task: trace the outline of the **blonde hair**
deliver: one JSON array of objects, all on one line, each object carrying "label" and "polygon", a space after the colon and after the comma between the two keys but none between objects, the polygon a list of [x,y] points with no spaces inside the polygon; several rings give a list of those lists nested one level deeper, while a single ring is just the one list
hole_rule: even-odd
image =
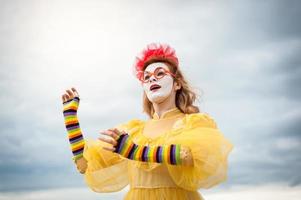
[{"label": "blonde hair", "polygon": [[[157,62],[162,62],[166,63],[169,68],[169,69],[175,76],[174,81],[178,82],[181,86],[182,87],[178,90],[177,90],[175,99],[176,107],[184,113],[187,114],[196,113],[200,113],[200,109],[196,106],[192,104],[197,100],[197,96],[199,96],[192,88],[184,77],[183,74],[178,67],[176,67],[171,63],[165,60],[161,60],[157,59],[150,62],[149,62],[144,66],[146,66],[152,63]],[[145,112],[151,119],[155,111],[152,104],[152,103],[147,97],[145,92],[143,92],[143,112]]]}]

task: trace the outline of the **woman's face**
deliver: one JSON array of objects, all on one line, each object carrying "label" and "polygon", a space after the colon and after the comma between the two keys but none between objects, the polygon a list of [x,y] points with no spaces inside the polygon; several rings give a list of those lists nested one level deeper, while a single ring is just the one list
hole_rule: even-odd
[{"label": "woman's face", "polygon": [[149,65],[145,68],[144,73],[149,73],[148,77],[149,76],[150,76],[149,80],[147,83],[143,83],[143,88],[146,94],[148,99],[153,103],[160,103],[164,101],[165,99],[171,95],[174,89],[173,86],[174,81],[172,75],[171,75],[167,73],[166,75],[159,79],[155,77],[153,73],[154,73],[156,69],[161,67],[168,71],[170,71],[168,67],[165,63],[161,62],[156,62]]}]

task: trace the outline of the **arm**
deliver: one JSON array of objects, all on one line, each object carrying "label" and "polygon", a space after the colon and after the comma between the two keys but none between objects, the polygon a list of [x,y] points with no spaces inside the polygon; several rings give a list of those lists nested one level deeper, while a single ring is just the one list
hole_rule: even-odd
[{"label": "arm", "polygon": [[80,173],[84,173],[87,167],[87,161],[84,159],[83,154],[85,143],[85,141],[83,137],[82,132],[80,128],[79,121],[77,116],[77,112],[80,100],[76,90],[72,88],[73,93],[69,90],[67,90],[68,95],[64,94],[62,97],[63,101],[63,112],[65,125],[68,135],[68,137],[72,152],[73,156],[73,161],[75,162]]},{"label": "arm", "polygon": [[173,165],[186,165],[191,166],[193,165],[193,161],[191,152],[189,148],[176,144],[151,146],[139,145],[136,144],[131,141],[128,134],[124,133],[125,134],[121,134],[117,140],[117,144],[114,146],[115,150],[113,152],[117,153],[128,159],[145,162],[167,163]]}]

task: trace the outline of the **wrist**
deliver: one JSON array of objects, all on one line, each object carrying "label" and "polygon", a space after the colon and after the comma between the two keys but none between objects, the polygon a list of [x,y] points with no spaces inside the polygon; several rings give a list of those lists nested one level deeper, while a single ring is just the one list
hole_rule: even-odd
[{"label": "wrist", "polygon": [[69,100],[63,103],[63,109],[64,111],[69,110],[74,111],[72,112],[77,112],[79,105],[80,100],[79,97],[74,97],[73,99],[69,99]]},{"label": "wrist", "polygon": [[75,163],[79,162],[77,161],[83,158],[83,154],[77,154],[79,155],[74,155],[72,158],[72,159],[74,162]]},{"label": "wrist", "polygon": [[180,153],[180,158],[182,165],[191,166],[193,165],[193,161],[190,148],[183,146],[181,146]]},{"label": "wrist", "polygon": [[87,164],[87,160],[82,156],[83,157],[78,158],[75,162],[76,165],[78,170],[81,174],[84,174],[88,166]]}]

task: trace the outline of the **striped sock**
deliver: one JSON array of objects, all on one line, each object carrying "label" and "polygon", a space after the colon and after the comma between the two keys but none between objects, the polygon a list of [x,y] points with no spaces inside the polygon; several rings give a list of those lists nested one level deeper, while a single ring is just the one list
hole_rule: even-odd
[{"label": "striped sock", "polygon": [[74,98],[67,101],[63,103],[63,110],[65,126],[68,134],[68,137],[71,148],[73,155],[73,159],[75,163],[79,158],[83,157],[83,152],[85,144],[85,142],[82,134],[77,116],[77,112],[80,100],[79,97],[74,97]]},{"label": "striped sock", "polygon": [[168,163],[166,164],[176,165],[180,165],[181,163],[180,154],[180,150],[181,146],[173,144],[169,145],[155,146],[149,146],[138,145],[134,143],[129,139],[129,135],[127,134],[122,134],[117,141],[117,145],[114,147],[116,148],[114,152],[119,154],[126,158],[133,160],[145,162]]}]

